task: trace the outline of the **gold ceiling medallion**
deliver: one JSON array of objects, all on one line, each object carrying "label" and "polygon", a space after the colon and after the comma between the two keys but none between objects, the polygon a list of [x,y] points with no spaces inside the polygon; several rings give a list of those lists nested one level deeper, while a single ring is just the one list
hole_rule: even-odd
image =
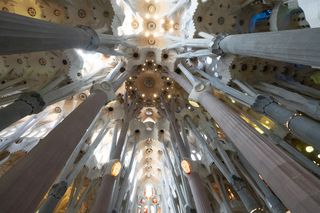
[{"label": "gold ceiling medallion", "polygon": [[148,7],[148,10],[151,14],[156,12],[156,7],[152,4],[151,3]]},{"label": "gold ceiling medallion", "polygon": [[132,20],[131,26],[133,29],[137,29],[139,27],[139,23],[135,20],[133,22]]},{"label": "gold ceiling medallion", "polygon": [[78,12],[78,16],[81,18],[85,18],[86,16],[86,11],[82,9],[79,9]]},{"label": "gold ceiling medallion", "polygon": [[28,10],[27,10],[29,15],[33,17],[36,16],[36,11],[33,7],[29,7]]},{"label": "gold ceiling medallion", "polygon": [[56,16],[60,16],[61,15],[61,11],[57,9],[55,10],[54,11],[54,15]]},{"label": "gold ceiling medallion", "polygon": [[155,30],[157,26],[155,22],[151,21],[150,20],[147,24],[147,29],[151,31],[154,31]]}]

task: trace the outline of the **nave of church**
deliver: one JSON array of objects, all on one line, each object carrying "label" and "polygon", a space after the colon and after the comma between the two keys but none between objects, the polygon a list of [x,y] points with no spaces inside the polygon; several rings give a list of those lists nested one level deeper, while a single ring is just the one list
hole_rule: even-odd
[{"label": "nave of church", "polygon": [[320,0],[0,0],[0,213],[320,213]]}]

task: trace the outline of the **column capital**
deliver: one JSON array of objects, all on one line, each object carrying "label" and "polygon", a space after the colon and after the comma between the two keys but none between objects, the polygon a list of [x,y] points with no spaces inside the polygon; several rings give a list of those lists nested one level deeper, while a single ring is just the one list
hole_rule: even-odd
[{"label": "column capital", "polygon": [[224,33],[220,33],[216,35],[215,36],[212,40],[212,44],[211,47],[212,53],[216,54],[217,55],[223,55],[224,53],[222,49],[220,47],[220,43],[224,38],[228,36],[228,34]]},{"label": "column capital", "polygon": [[231,183],[234,188],[237,192],[241,190],[246,187],[244,180],[242,178],[235,175],[233,175],[231,176],[232,182],[233,183]]},{"label": "column capital", "polygon": [[98,91],[96,90],[104,92],[107,96],[109,100],[111,100],[115,99],[116,95],[115,97],[115,92],[111,83],[107,81],[106,81],[99,83],[92,86],[91,91],[91,92]]},{"label": "column capital", "polygon": [[49,192],[49,196],[50,196],[56,199],[56,200],[60,200],[64,195],[68,187],[68,183],[65,181],[61,181],[63,182],[60,182],[56,184],[54,184]]},{"label": "column capital", "polygon": [[104,165],[104,171],[105,169],[104,175],[107,175],[115,177],[119,175],[121,171],[123,166],[122,165],[119,159],[114,159],[110,161]]},{"label": "column capital", "polygon": [[181,162],[180,164],[182,168],[183,173],[187,178],[190,174],[195,173],[201,174],[200,173],[201,167],[201,163],[198,161],[193,161],[192,159],[188,158],[182,158]]},{"label": "column capital", "polygon": [[85,49],[88,50],[95,50],[99,47],[100,43],[100,40],[98,35],[95,30],[87,26],[82,25],[78,25],[80,26],[76,26],[87,33],[90,37],[90,41],[88,45]]},{"label": "column capital", "polygon": [[193,85],[193,87],[189,95],[189,100],[195,101],[198,102],[199,98],[203,93],[208,92],[210,93],[212,89],[210,82],[205,82],[199,81],[197,84]]},{"label": "column capital", "polygon": [[27,92],[29,93],[24,93],[14,102],[23,102],[30,106],[32,109],[31,113],[29,114],[36,114],[41,112],[46,106],[46,104],[42,97],[39,93],[35,92]]},{"label": "column capital", "polygon": [[265,108],[269,105],[273,103],[275,103],[271,98],[266,96],[260,95],[258,95],[255,100],[255,101],[252,106],[252,108],[256,111],[261,113],[265,113]]}]

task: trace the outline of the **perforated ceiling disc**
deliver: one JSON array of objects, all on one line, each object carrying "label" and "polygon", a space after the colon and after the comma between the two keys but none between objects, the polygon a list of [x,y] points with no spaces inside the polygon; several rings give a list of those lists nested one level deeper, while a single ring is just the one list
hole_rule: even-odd
[{"label": "perforated ceiling disc", "polygon": [[34,18],[38,19],[42,19],[41,12],[41,8],[39,3],[35,0],[22,0],[24,1],[19,1],[19,2],[15,7],[14,9],[16,14],[17,14]]},{"label": "perforated ceiling disc", "polygon": [[146,99],[150,98],[151,99],[156,98],[155,95],[155,93],[158,97],[161,90],[164,86],[162,79],[161,81],[161,76],[159,72],[147,71],[146,72],[142,72],[137,78],[135,82],[135,85],[138,90],[140,94],[144,94]]},{"label": "perforated ceiling disc", "polygon": [[199,3],[198,7],[194,15],[194,22],[197,32],[206,32],[211,34],[214,33],[220,33],[222,32],[227,33],[231,33],[235,31],[237,17],[232,13],[235,4],[228,0],[207,0],[209,1]]}]

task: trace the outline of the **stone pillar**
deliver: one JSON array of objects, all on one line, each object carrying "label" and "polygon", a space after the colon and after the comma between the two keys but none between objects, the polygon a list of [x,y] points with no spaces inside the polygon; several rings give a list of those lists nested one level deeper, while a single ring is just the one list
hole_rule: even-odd
[{"label": "stone pillar", "polygon": [[198,213],[212,213],[212,209],[207,195],[205,187],[203,186],[201,182],[202,182],[200,177],[198,173],[196,172],[191,172],[191,174],[187,175],[187,176],[190,186],[193,196],[195,203],[196,209]]},{"label": "stone pillar", "polygon": [[268,116],[278,123],[278,124],[283,125],[288,128],[288,130],[305,142],[311,144],[320,150],[320,145],[319,141],[320,137],[320,123],[305,116],[300,113],[296,113],[289,110],[283,107],[269,98],[262,96],[258,96],[254,105],[253,104],[253,109],[258,112],[262,113]]},{"label": "stone pillar", "polygon": [[[205,188],[203,187],[201,183],[202,183],[201,177],[199,175],[196,171],[192,171],[191,174],[186,174],[191,190],[195,203],[196,209],[198,213],[208,213],[212,212],[212,208],[211,208],[209,199],[205,192],[206,192]],[[178,148],[181,154],[182,158],[186,158],[188,159],[191,153],[187,153],[187,149],[186,149],[179,131],[176,123],[173,118],[174,118],[173,113],[168,111],[168,115],[171,115],[169,119],[171,122],[172,129],[177,143],[178,144]]]},{"label": "stone pillar", "polygon": [[[96,124],[95,119],[87,130],[87,132],[82,138],[77,147],[69,158],[64,168],[60,173],[59,177],[56,180],[56,184],[53,185],[50,191],[48,198],[39,209],[39,213],[53,212],[53,211],[60,200],[64,195],[67,189],[72,183],[76,177],[81,171],[85,164],[92,155],[94,151],[108,131],[109,130],[108,126],[109,122],[105,122],[96,138],[94,140],[90,145],[88,149],[79,161],[75,165],[75,159],[79,154],[79,149],[77,148],[82,147],[85,140],[86,140],[91,136],[87,136],[93,133],[92,129],[96,128]],[[101,117],[98,114],[97,118]],[[89,186],[88,188],[85,190],[89,190]]]},{"label": "stone pillar", "polygon": [[261,135],[246,123],[234,112],[211,94],[206,92],[198,99],[204,108],[208,110],[208,111],[237,148],[247,159],[254,168],[258,171],[268,184],[288,208],[293,212],[315,212],[320,211],[320,181],[314,176],[294,161],[284,152],[270,142],[265,137]]},{"label": "stone pillar", "polygon": [[284,125],[291,132],[305,142],[311,144],[320,150],[320,143],[318,143],[320,136],[320,123],[300,113],[296,113],[291,111],[279,104],[272,100],[271,98],[261,95],[256,96],[256,94],[249,95],[249,96],[230,87],[220,82],[216,78],[211,76],[200,70],[197,70],[199,73],[209,79],[212,85],[216,88],[222,91],[232,97],[235,98],[243,104],[247,106],[260,113],[262,113],[271,118],[280,125]]},{"label": "stone pillar", "polygon": [[95,90],[91,95],[62,122],[42,140],[39,143],[27,156],[20,161],[0,179],[0,208],[2,212],[14,212],[19,213],[34,212],[39,203],[51,185],[57,177],[75,148],[102,107],[109,98],[105,92],[101,90]]},{"label": "stone pillar", "polygon": [[167,109],[169,108],[168,104],[165,108],[166,114],[167,114],[167,118],[170,122],[171,123],[172,131],[170,131],[170,134],[173,134],[174,138],[175,138],[176,142],[177,145],[182,158],[188,158],[190,157],[190,153],[188,153],[188,149],[187,149],[181,136],[179,131],[177,122],[175,120],[175,115],[172,108],[171,109]]},{"label": "stone pillar", "polygon": [[113,155],[113,159],[119,159],[121,158],[121,154],[123,150],[124,146],[127,136],[129,125],[129,119],[127,119],[129,118],[125,119],[124,123],[121,129],[119,137],[114,154]]},{"label": "stone pillar", "polygon": [[213,52],[219,52],[235,54],[239,55],[256,57],[293,63],[320,67],[320,28],[314,28],[312,29],[305,29],[281,31],[275,32],[257,33],[234,35],[223,37],[218,36],[214,44]]},{"label": "stone pillar", "polygon": [[240,161],[241,161],[244,166],[245,166],[246,170],[250,175],[253,179],[257,185],[262,191],[265,197],[266,204],[269,210],[273,213],[282,213],[286,211],[286,209],[284,205],[281,202],[273,193],[266,184],[259,176],[259,175],[246,161],[242,156],[240,156],[240,160],[239,162],[237,159],[236,165],[242,170],[243,169],[241,163],[240,165]]},{"label": "stone pillar", "polygon": [[245,207],[250,212],[254,211],[254,209],[256,213],[261,212],[262,212],[260,207],[259,209],[259,205],[254,198],[248,189],[248,188],[244,180],[240,177],[233,175],[232,178],[231,184],[232,186],[239,196]]},{"label": "stone pillar", "polygon": [[0,12],[0,47],[1,45],[0,55],[4,55],[22,53],[40,51],[45,51],[61,49],[78,48],[93,50],[98,48],[99,42],[98,36],[94,30],[88,27],[82,26],[74,27],[58,24],[56,24],[19,15],[5,12]]},{"label": "stone pillar", "polygon": [[114,150],[115,151],[118,138],[118,129],[120,125],[120,122],[116,121],[115,122],[113,132],[113,134],[111,146],[109,155],[109,159],[112,159],[114,154]]},{"label": "stone pillar", "polygon": [[312,172],[317,175],[320,176],[320,167],[319,167],[313,162],[303,154],[296,149],[285,141],[280,137],[276,135],[272,134],[270,134],[270,138],[273,140],[274,144],[279,146],[283,148],[286,152],[287,151],[290,156],[298,162],[304,167]]},{"label": "stone pillar", "polygon": [[[187,200],[188,201],[186,197],[184,197],[184,195],[180,186],[180,182],[183,185],[182,181],[179,181],[176,174],[172,163],[169,156],[168,151],[165,145],[163,150],[165,155],[165,159],[170,170],[171,170],[174,181],[175,181],[178,194],[179,197],[181,201],[181,205],[186,205],[188,204]],[[181,178],[183,178],[182,175]]]},{"label": "stone pillar", "polygon": [[112,199],[112,193],[116,177],[106,174],[103,178],[102,182],[99,189],[98,193],[96,197],[95,203],[91,211],[93,213],[107,213],[110,206],[109,207],[110,202]]},{"label": "stone pillar", "polygon": [[[120,190],[117,197],[120,200],[117,200],[113,206],[113,208],[118,209],[119,209],[121,205],[121,201],[122,199],[125,195],[126,191],[128,188],[129,184],[130,184],[128,179],[133,167],[134,159],[136,152],[136,148],[137,144],[135,141],[132,149],[132,153],[131,155],[129,164],[125,171],[125,173],[122,184],[121,185]],[[113,200],[115,200],[114,198]]]},{"label": "stone pillar", "polygon": [[[178,150],[173,142],[176,139],[174,139],[172,131],[170,131],[171,145],[174,157],[174,162],[171,161],[169,157],[166,142],[162,141],[164,144],[164,148],[163,150],[166,158],[171,168],[174,173],[173,177],[177,180],[176,181],[182,184],[183,194],[184,195],[181,199],[185,200],[184,203],[189,206],[191,207],[193,204],[193,202],[191,190],[187,179],[183,174],[183,172],[180,166],[177,167],[175,171],[174,165],[179,165],[180,161],[181,163],[179,152],[178,154]],[[180,177],[179,179],[177,178]]]},{"label": "stone pillar", "polygon": [[11,104],[1,109],[0,110],[0,131],[4,129],[12,124],[28,115],[35,114],[41,112],[45,107],[45,103],[39,93],[33,92],[28,92],[30,93],[25,93],[23,94],[16,100]]},{"label": "stone pillar", "polygon": [[[90,211],[93,213],[103,213],[107,212],[110,207],[111,209],[112,201],[112,194],[116,178],[108,174],[107,174],[103,176],[103,178],[102,183],[98,191],[96,200],[92,210]],[[129,118],[132,116],[128,116],[125,120],[123,125],[122,126],[115,152],[112,156],[112,159],[120,159],[121,155],[124,145],[126,139],[127,133],[129,126]]]},{"label": "stone pillar", "polygon": [[[263,177],[266,182],[283,203],[287,207],[293,212],[300,212],[311,213],[320,211],[320,181],[313,175],[293,160],[283,151],[277,147],[264,136],[260,134],[239,117],[240,116],[229,107],[213,96],[212,92],[206,91],[199,95],[198,101],[208,112],[218,124],[239,151],[259,174]],[[192,90],[192,86],[184,78],[172,72],[168,75],[177,82],[190,94]]]},{"label": "stone pillar", "polygon": [[[207,143],[198,131],[196,125],[194,124],[189,116],[185,117],[187,123],[197,139],[201,142],[202,150],[207,150],[215,165],[225,177],[232,186],[236,191],[247,210],[249,213],[255,209],[260,209],[259,205],[249,191],[244,181],[240,176],[229,158],[229,157],[225,151],[218,142],[216,145],[219,153],[222,158],[223,162],[221,161],[215,153],[211,151]],[[215,143],[215,141],[212,142]]]},{"label": "stone pillar", "polygon": [[52,212],[55,208],[57,204],[58,204],[60,200],[64,195],[66,191],[68,186],[67,182],[63,181],[52,186],[51,190],[49,191],[48,198],[43,206],[39,209],[39,213],[43,213]]}]

